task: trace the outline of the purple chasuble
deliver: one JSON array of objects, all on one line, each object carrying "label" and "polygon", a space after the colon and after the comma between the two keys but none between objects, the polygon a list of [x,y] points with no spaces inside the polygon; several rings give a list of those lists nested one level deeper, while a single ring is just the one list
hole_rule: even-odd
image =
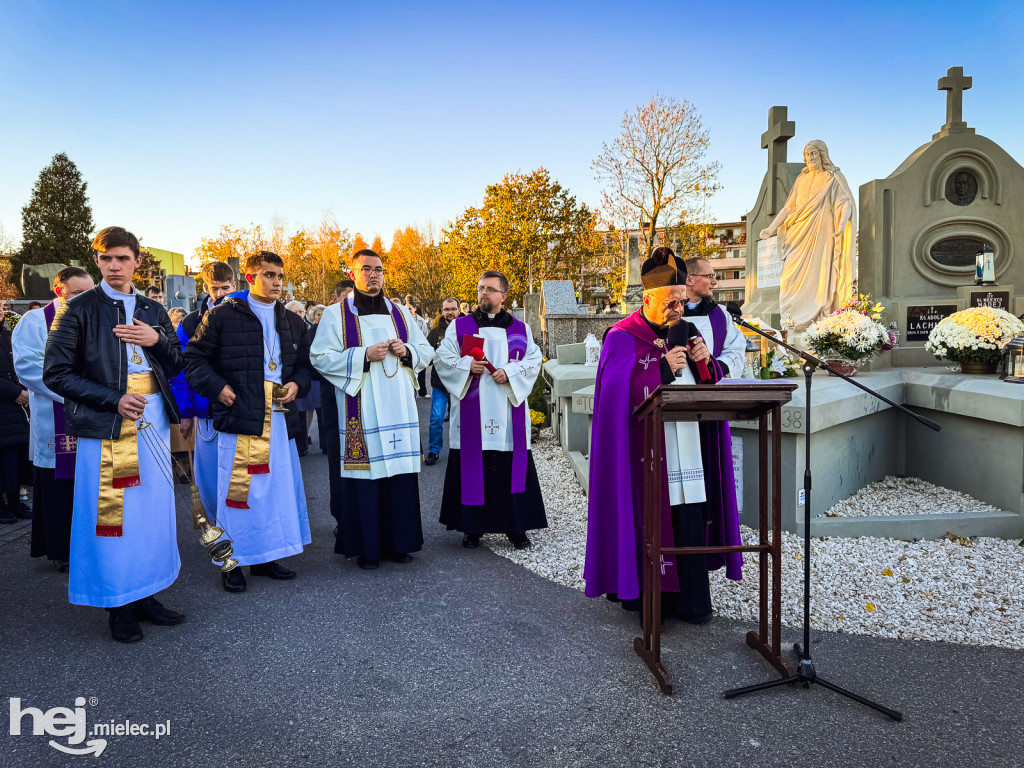
[{"label": "purple chasuble", "polygon": [[[77,445],[77,437],[66,435],[64,406],[62,402],[53,402],[54,426],[55,479],[74,479]],[[45,321],[49,332],[56,316],[56,306],[51,302],[43,308]]]},{"label": "purple chasuble", "polygon": [[[460,405],[460,445],[461,499],[463,505],[481,505],[485,503],[481,422],[480,378],[472,375],[467,392]],[[511,494],[524,493],[527,465],[525,403],[512,408],[513,450]],[[506,332],[509,361],[516,361],[524,358],[527,347],[526,326],[516,318]],[[477,334],[479,327],[470,314],[456,319],[457,342],[461,350],[463,336]]]}]

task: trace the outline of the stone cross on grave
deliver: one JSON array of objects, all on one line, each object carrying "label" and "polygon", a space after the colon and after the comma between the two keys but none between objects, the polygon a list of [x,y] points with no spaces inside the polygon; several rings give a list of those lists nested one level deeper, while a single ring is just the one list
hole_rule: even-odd
[{"label": "stone cross on grave", "polygon": [[498,424],[493,418],[483,427],[492,435],[500,428],[500,424]]},{"label": "stone cross on grave", "polygon": [[768,193],[768,211],[773,217],[778,211],[779,207],[777,198],[776,169],[777,164],[787,162],[787,141],[795,135],[795,123],[788,120],[788,107],[782,106],[774,106],[769,109],[768,117],[769,121],[768,130],[761,137],[761,146],[768,149],[768,172],[769,176]]},{"label": "stone cross on grave", "polygon": [[947,70],[947,75],[938,80],[937,89],[946,91],[947,100],[946,107],[946,122],[933,138],[937,138],[954,133],[975,133],[974,129],[967,126],[963,119],[963,92],[971,88],[973,78],[963,76],[963,67],[952,67]]}]

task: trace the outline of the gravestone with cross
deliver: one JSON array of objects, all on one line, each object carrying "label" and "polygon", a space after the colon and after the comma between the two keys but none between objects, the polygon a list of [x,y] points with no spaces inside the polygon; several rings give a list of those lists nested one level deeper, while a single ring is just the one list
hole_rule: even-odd
[{"label": "gravestone with cross", "polygon": [[743,314],[757,316],[778,328],[779,304],[779,294],[777,270],[774,264],[766,265],[764,252],[759,267],[757,233],[768,225],[784,204],[798,175],[804,167],[804,163],[788,163],[788,140],[795,136],[795,122],[788,119],[788,108],[784,106],[772,106],[768,112],[768,128],[761,136],[761,147],[768,151],[767,168],[754,206],[746,215],[747,227],[746,276],[746,298],[743,308]]},{"label": "gravestone with cross", "polygon": [[[860,187],[859,288],[887,306],[886,324],[895,321],[902,334],[900,348],[891,352],[890,363],[899,366],[943,365],[924,349],[928,324],[934,324],[937,315],[985,302],[1002,304],[1002,308],[1019,315],[1024,307],[1012,287],[1024,284],[1024,216],[1020,215],[1019,201],[1024,199],[1024,168],[995,142],[979,134],[964,121],[964,92],[974,85],[959,65],[937,80],[937,89],[945,95],[945,122],[930,141],[912,151],[906,160],[887,177],[872,181]],[[986,245],[993,250],[997,286],[985,287],[983,296],[974,287],[976,254]],[[884,355],[872,368],[885,365]]]}]

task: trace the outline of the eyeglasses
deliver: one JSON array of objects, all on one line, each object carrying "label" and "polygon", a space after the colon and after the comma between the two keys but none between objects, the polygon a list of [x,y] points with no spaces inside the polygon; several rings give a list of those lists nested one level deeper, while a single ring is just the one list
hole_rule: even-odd
[{"label": "eyeglasses", "polygon": [[718,281],[716,276],[714,272],[706,274],[695,274],[689,275],[692,277],[698,277]]},{"label": "eyeglasses", "polygon": [[477,290],[478,294],[481,293],[493,294],[494,293],[505,293],[500,289],[487,286],[478,286]]},{"label": "eyeglasses", "polygon": [[674,310],[680,307],[682,302],[680,300],[676,299],[668,302],[664,302],[663,307],[667,310]]},{"label": "eyeglasses", "polygon": [[366,276],[373,275],[382,276],[387,273],[385,271],[382,267],[370,267],[364,266],[359,269],[361,273]]}]

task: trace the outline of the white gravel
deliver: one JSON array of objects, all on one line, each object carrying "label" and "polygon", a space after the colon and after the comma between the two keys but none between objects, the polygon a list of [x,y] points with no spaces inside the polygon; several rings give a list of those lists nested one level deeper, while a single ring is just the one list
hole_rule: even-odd
[{"label": "white gravel", "polygon": [[828,517],[851,517],[907,515],[939,513],[985,512],[998,512],[999,510],[966,494],[931,484],[918,478],[887,476],[883,480],[869,485],[853,496],[836,504],[823,514]]},{"label": "white gravel", "polygon": [[[896,638],[943,641],[1024,649],[1024,546],[1016,541],[987,538],[907,542],[891,538],[813,538],[812,543],[812,626],[817,629]],[[550,524],[548,529],[530,532],[533,548],[516,552],[503,536],[484,536],[484,542],[491,550],[553,581],[582,591],[586,535],[587,501],[571,467],[547,429],[532,447]],[[986,508],[982,503],[958,493],[912,479],[887,478],[839,505],[850,515],[878,508],[922,510],[919,494],[948,511],[957,505],[970,510]],[[729,582],[719,570],[710,575],[716,615],[753,621],[757,619],[757,557],[746,556],[743,581]],[[787,626],[802,627],[803,540],[792,534],[784,534],[782,622]],[[741,531],[744,542],[756,543],[757,532],[744,526]],[[895,490],[910,497],[882,504]]]}]

